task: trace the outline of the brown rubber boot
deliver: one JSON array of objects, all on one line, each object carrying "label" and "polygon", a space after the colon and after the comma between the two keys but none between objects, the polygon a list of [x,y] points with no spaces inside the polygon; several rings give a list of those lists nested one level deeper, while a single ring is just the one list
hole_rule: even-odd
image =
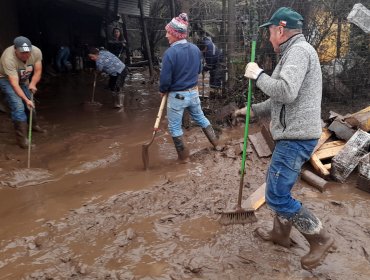
[{"label": "brown rubber boot", "polygon": [[265,241],[270,241],[276,244],[280,245],[284,247],[289,248],[291,244],[290,238],[290,234],[292,226],[292,221],[279,217],[275,214],[272,230],[269,231],[263,228],[257,228],[255,231],[258,236]]},{"label": "brown rubber boot", "polygon": [[202,128],[202,129],[210,143],[211,143],[216,150],[219,150],[218,145],[218,140],[213,128],[211,127],[213,126],[209,125],[206,128]]},{"label": "brown rubber boot", "polygon": [[294,216],[292,220],[294,225],[297,229],[306,239],[310,246],[310,252],[301,258],[301,264],[302,268],[309,270],[313,269],[320,265],[327,255],[332,246],[334,248],[334,239],[327,233],[322,224],[320,220],[312,213],[309,210],[302,206],[299,212]]},{"label": "brown rubber boot", "polygon": [[319,266],[329,252],[329,250],[334,244],[334,239],[327,233],[325,229],[321,229],[319,233],[311,235],[307,234],[303,234],[310,246],[310,250],[308,254],[307,254],[301,258],[301,266],[305,269],[309,270]]},{"label": "brown rubber boot", "polygon": [[29,144],[27,137],[26,139],[27,131],[27,126],[28,128],[27,122],[14,121],[14,126],[16,134],[16,141],[19,146],[24,149],[27,149]]},{"label": "brown rubber boot", "polygon": [[36,115],[35,111],[33,111],[32,116],[32,131],[40,133],[46,133],[47,131],[39,126]]},{"label": "brown rubber boot", "polygon": [[187,147],[186,148],[183,142],[182,136],[178,136],[180,137],[173,137],[173,139],[177,153],[178,153],[178,159],[180,163],[187,163],[189,160],[189,151]]},{"label": "brown rubber boot", "polygon": [[[47,131],[39,126],[37,116],[35,109],[33,109],[32,114],[32,131],[40,133],[46,133]],[[28,110],[28,120],[30,120],[30,113]]]}]

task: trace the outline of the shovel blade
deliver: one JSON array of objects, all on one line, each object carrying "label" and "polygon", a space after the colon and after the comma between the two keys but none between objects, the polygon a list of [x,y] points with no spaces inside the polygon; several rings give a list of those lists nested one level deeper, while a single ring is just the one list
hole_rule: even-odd
[{"label": "shovel blade", "polygon": [[153,143],[156,133],[156,131],[154,131],[151,140],[146,144],[142,145],[142,158],[144,166],[144,170],[147,170],[149,165],[149,146]]},{"label": "shovel blade", "polygon": [[149,161],[149,156],[148,152],[149,146],[148,144],[144,144],[142,147],[142,158],[144,166],[144,170],[147,170],[148,169]]}]

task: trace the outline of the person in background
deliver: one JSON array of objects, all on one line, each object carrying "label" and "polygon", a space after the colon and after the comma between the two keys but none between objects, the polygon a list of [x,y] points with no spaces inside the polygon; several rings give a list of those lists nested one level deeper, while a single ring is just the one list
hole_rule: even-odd
[{"label": "person in background", "polygon": [[64,45],[60,47],[57,53],[55,61],[56,63],[57,70],[59,73],[64,72],[68,72],[72,70],[72,65],[70,61],[69,62],[70,54],[70,48],[67,46]]},{"label": "person in background", "polygon": [[124,104],[124,94],[122,91],[128,71],[126,65],[116,56],[110,52],[104,49],[100,50],[94,47],[89,49],[88,54],[89,58],[96,63],[96,68],[99,72],[103,72],[109,75],[109,89],[111,90],[113,98],[114,108],[122,108]]},{"label": "person in background", "polygon": [[[271,122],[270,129],[276,144],[267,173],[265,198],[268,206],[275,212],[275,216],[272,231],[261,228],[256,229],[257,235],[266,241],[271,241],[285,247],[290,247],[290,233],[293,225],[306,239],[310,247],[310,252],[301,258],[301,266],[306,269],[312,269],[320,265],[334,243],[334,239],[328,234],[319,218],[298,200],[292,197],[291,191],[300,173],[302,165],[309,159],[322,133],[321,120],[322,76],[319,59],[316,51],[306,40],[302,33],[303,17],[291,8],[281,7],[272,15],[269,21],[261,26],[269,29],[271,43],[275,52],[281,57],[271,76],[267,75],[256,63],[251,62],[246,65],[245,77],[256,80],[256,85],[270,98],[265,101],[251,106],[251,117],[269,115],[271,116]],[[236,111],[234,115],[245,114],[246,110],[244,108]]]},{"label": "person in background", "polygon": [[181,13],[178,17],[174,18],[165,26],[166,34],[170,47],[165,51],[162,61],[162,68],[160,74],[160,83],[159,90],[162,96],[168,93],[167,114],[169,131],[172,137],[178,156],[180,163],[186,163],[189,159],[189,151],[183,141],[182,121],[184,110],[188,110],[193,120],[200,126],[210,142],[216,149],[218,140],[212,127],[209,121],[205,116],[201,108],[199,94],[197,86],[198,76],[201,72],[202,68],[201,59],[201,51],[194,45],[186,40],[188,23],[188,17],[186,13]]},{"label": "person in background", "polygon": [[37,92],[37,85],[41,79],[42,71],[42,51],[37,47],[32,45],[30,40],[22,36],[14,38],[14,45],[5,49],[0,58],[0,89],[5,93],[11,112],[11,118],[14,124],[17,144],[22,148],[26,149],[29,144],[27,137],[28,126],[27,121],[31,110],[33,110],[32,121],[32,130],[36,132],[45,132],[38,124],[35,110],[35,106],[32,100],[32,95]]},{"label": "person in background", "polygon": [[114,29],[113,27],[111,39],[108,42],[108,50],[115,55],[122,61],[124,61],[123,57],[126,46],[126,41],[122,34],[121,30],[119,28],[115,27]]},{"label": "person in background", "polygon": [[204,37],[199,40],[197,44],[199,48],[202,52],[204,57],[205,63],[205,67],[204,65],[203,71],[209,71],[210,75],[210,79],[209,83],[211,88],[217,91],[221,89],[223,80],[224,71],[222,63],[223,63],[223,55],[222,51],[218,48],[216,46],[212,41],[211,37]]}]

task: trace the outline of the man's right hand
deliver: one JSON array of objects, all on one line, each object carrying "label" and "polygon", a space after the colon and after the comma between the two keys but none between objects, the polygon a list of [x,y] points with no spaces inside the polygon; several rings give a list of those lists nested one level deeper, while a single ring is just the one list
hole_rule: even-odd
[{"label": "man's right hand", "polygon": [[26,101],[25,102],[28,108],[31,109],[31,108],[34,109],[35,107],[33,102],[27,98],[26,97]]}]

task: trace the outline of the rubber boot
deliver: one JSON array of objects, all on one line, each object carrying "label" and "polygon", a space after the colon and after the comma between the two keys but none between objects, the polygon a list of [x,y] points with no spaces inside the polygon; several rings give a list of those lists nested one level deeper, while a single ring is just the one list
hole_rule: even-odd
[{"label": "rubber boot", "polygon": [[46,133],[47,131],[39,126],[37,119],[37,116],[35,110],[32,113],[32,131],[40,133]]},{"label": "rubber boot", "polygon": [[124,107],[124,101],[125,95],[123,93],[119,93],[118,96],[118,100],[120,107],[120,108]]},{"label": "rubber boot", "polygon": [[14,121],[14,126],[16,134],[16,141],[19,146],[24,149],[27,149],[29,144],[29,142],[26,136],[27,134],[27,129],[28,127],[27,122]]},{"label": "rubber boot", "polygon": [[301,258],[301,264],[302,268],[309,270],[319,266],[329,252],[329,249],[334,246],[334,239],[327,232],[324,228],[320,220],[312,213],[306,208],[302,206],[299,212],[292,218],[293,224],[297,229],[306,239],[310,246],[310,252]]},{"label": "rubber boot", "polygon": [[263,228],[257,228],[255,232],[261,238],[265,241],[270,241],[274,243],[284,247],[289,248],[291,244],[290,238],[290,234],[293,222],[283,218],[276,215],[275,215],[273,223],[273,228],[269,231]]},{"label": "rubber boot", "polygon": [[113,99],[113,108],[121,108],[123,105],[123,103],[121,104],[120,94],[119,94],[116,93],[112,95]]},{"label": "rubber boot", "polygon": [[213,128],[211,127],[213,126],[209,125],[205,128],[202,128],[202,129],[205,134],[207,138],[216,150],[218,150],[218,140]]},{"label": "rubber boot", "polygon": [[175,145],[176,150],[178,155],[178,159],[180,162],[181,163],[187,163],[189,160],[189,151],[187,147],[186,148],[183,142],[182,136],[178,136],[180,137],[173,137],[173,141]]}]

